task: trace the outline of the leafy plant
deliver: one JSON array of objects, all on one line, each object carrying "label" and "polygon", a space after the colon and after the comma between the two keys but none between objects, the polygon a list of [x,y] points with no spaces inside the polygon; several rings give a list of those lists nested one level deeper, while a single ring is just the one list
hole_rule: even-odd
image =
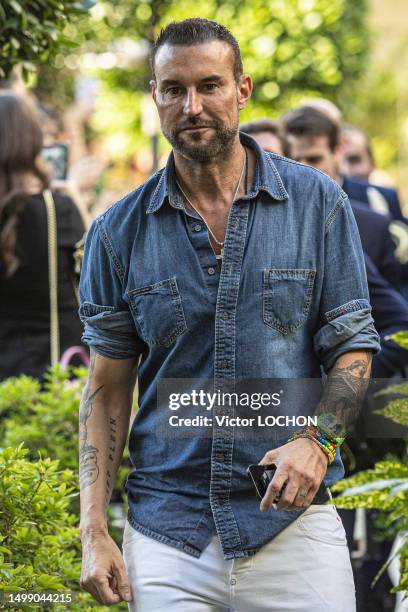
[{"label": "leafy plant", "polygon": [[[374,508],[381,511],[381,518],[382,528],[394,536],[399,532],[407,532],[403,537],[400,547],[381,569],[374,582],[375,583],[398,553],[400,560],[400,582],[391,592],[403,591],[408,594],[408,461],[406,457],[404,461],[394,459],[382,461],[375,464],[374,468],[360,472],[335,484],[332,489],[341,494],[334,499],[337,506],[343,508]],[[394,384],[380,391],[376,395],[391,395],[399,394],[404,397],[393,400],[377,412],[397,423],[408,426],[408,383]],[[408,332],[400,332],[390,337],[402,346],[408,347]]]},{"label": "leafy plant", "polygon": [[[85,367],[63,370],[58,364],[46,374],[43,386],[36,380],[27,376],[9,378],[0,384],[0,447],[17,447],[23,442],[26,448],[26,459],[35,461],[39,453],[44,457],[59,461],[59,465],[73,472],[76,491],[79,491],[78,474],[78,420],[80,400],[88,372]],[[124,483],[131,467],[127,447],[125,447],[123,459],[119,468],[108,512],[111,535],[118,544],[121,540],[122,530],[116,519],[119,511],[126,516],[127,504]],[[77,494],[70,498],[70,511],[79,517],[79,498]]]},{"label": "leafy plant", "polygon": [[[73,603],[69,605],[70,610],[94,609],[93,605],[94,601],[90,595],[79,589],[79,580],[81,564],[80,542],[78,530],[75,526],[78,517],[68,512],[72,495],[77,495],[75,479],[71,470],[59,470],[58,461],[40,457],[35,461],[26,459],[28,452],[21,443],[17,448],[8,448],[0,451],[0,591],[43,591],[74,592]],[[33,604],[21,604],[18,609],[25,612],[33,609]],[[101,610],[109,609],[102,606]]]},{"label": "leafy plant", "polygon": [[33,71],[33,65],[44,63],[51,60],[61,48],[75,47],[76,43],[64,36],[63,29],[72,18],[84,14],[83,3],[76,0],[2,0],[0,4],[0,77],[8,77],[14,66],[20,63],[25,71]]},{"label": "leafy plant", "polygon": [[[86,368],[63,370],[57,365],[46,374],[43,386],[36,380],[26,376],[8,379],[0,384],[0,436],[2,447],[0,451],[0,589],[8,591],[72,591],[75,596],[69,610],[126,610],[128,605],[120,604],[110,608],[96,604],[90,595],[79,588],[81,558],[78,528],[79,518],[78,455],[78,413],[80,399],[87,375]],[[120,468],[114,495],[117,501],[123,501],[123,482],[130,468],[124,462]],[[121,531],[111,520],[110,533],[118,544],[121,540]],[[19,610],[33,610],[34,604],[21,604]],[[55,605],[56,609],[66,610],[67,606]]]},{"label": "leafy plant", "polygon": [[[78,469],[78,420],[80,400],[88,373],[87,369],[82,367],[64,370],[58,365],[46,373],[43,386],[36,380],[27,376],[9,378],[0,384],[0,446],[17,447],[22,441],[27,448],[28,458],[34,459],[39,452],[44,456],[60,461],[60,465],[77,473]],[[119,470],[116,488],[112,497],[113,501],[121,501],[123,484],[129,469],[129,464],[127,450],[125,450],[123,463]]]}]

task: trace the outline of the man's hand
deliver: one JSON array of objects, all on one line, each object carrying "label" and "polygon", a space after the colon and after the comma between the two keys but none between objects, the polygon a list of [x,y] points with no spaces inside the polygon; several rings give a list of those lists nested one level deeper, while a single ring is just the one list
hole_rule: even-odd
[{"label": "man's hand", "polygon": [[100,603],[106,605],[110,605],[118,603],[124,600],[131,601],[132,597],[123,559],[120,550],[112,538],[106,533],[98,533],[86,534],[82,539],[82,546],[83,550],[82,567],[80,582],[81,587],[90,593]]},{"label": "man's hand", "polygon": [[[267,452],[259,464],[262,465],[275,464],[277,469],[264,497],[261,502],[260,509],[263,513],[273,505],[277,510],[302,508],[307,507],[311,504],[327,470],[328,459],[325,453],[312,440],[305,438],[299,438],[276,449]],[[285,483],[286,485],[279,500],[275,506],[274,501],[281,491]]]}]

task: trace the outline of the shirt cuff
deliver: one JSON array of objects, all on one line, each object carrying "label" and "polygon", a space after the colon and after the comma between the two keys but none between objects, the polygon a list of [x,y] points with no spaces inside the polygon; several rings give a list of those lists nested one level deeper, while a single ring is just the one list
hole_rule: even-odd
[{"label": "shirt cuff", "polygon": [[314,338],[314,349],[326,372],[332,368],[335,362],[342,354],[357,350],[369,350],[376,354],[380,351],[380,340],[374,325],[374,321],[371,315],[371,307],[367,299],[359,299],[346,303],[324,314],[327,322],[319,329]]},{"label": "shirt cuff", "polygon": [[81,340],[97,353],[110,358],[117,359],[124,359],[138,356],[144,349],[144,344],[140,339],[136,331],[130,312],[126,311],[122,311],[110,306],[103,306],[89,302],[84,302],[79,309],[79,315],[84,325],[84,332]]}]

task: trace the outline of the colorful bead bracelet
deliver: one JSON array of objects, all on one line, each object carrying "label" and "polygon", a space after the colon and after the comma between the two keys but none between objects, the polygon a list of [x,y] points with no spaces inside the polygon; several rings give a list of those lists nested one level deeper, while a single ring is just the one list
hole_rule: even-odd
[{"label": "colorful bead bracelet", "polygon": [[337,446],[334,442],[328,440],[322,436],[320,431],[311,427],[309,427],[304,430],[302,430],[294,434],[288,441],[289,442],[295,440],[299,438],[305,438],[310,439],[317,444],[326,455],[328,458],[329,465],[333,462],[335,458]]}]

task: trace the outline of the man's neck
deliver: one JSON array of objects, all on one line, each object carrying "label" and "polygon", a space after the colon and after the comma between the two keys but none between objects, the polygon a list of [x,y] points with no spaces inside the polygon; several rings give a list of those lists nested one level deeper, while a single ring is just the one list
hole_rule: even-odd
[{"label": "man's neck", "polygon": [[[212,203],[230,205],[240,178],[245,160],[245,151],[238,138],[229,152],[223,154],[222,158],[206,163],[188,159],[174,151],[174,155],[177,180],[185,193],[193,200],[195,206],[207,208]],[[243,176],[237,195],[238,198],[245,194],[245,176]],[[248,170],[248,178],[252,178],[254,174],[251,170],[253,163]]]}]

